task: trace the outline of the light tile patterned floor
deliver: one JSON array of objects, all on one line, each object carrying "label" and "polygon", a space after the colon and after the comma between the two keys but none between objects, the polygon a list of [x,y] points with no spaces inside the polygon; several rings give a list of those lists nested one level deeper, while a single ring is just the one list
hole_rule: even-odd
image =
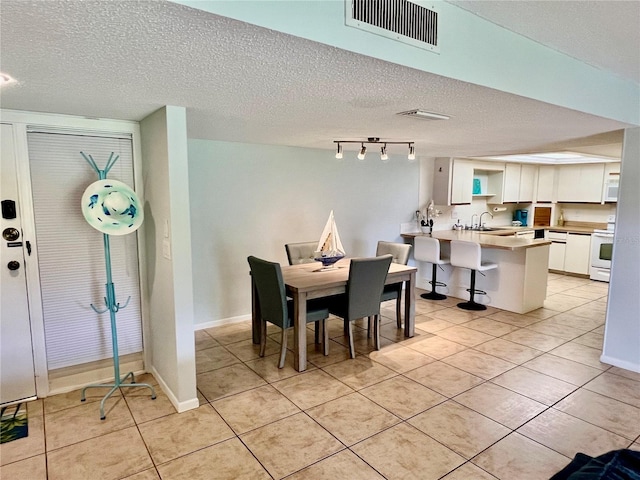
[{"label": "light tile patterned floor", "polygon": [[[280,333],[271,326],[266,358],[259,358],[248,322],[195,332],[198,394],[202,405],[197,409],[177,415],[164,393],[152,402],[144,389],[123,392],[107,402],[107,420],[100,422],[97,403],[103,393],[92,390],[86,403],[79,403],[79,391],[51,397],[29,404],[29,437],[0,446],[0,476],[3,480],[22,479],[234,479],[447,479],[546,479],[565,465],[579,451],[595,456],[620,447],[640,450],[640,374],[600,363],[607,284],[550,274],[546,307],[523,316],[491,308],[483,312],[467,312],[456,308],[456,298],[438,302],[418,298],[416,337],[405,340],[395,327],[392,304],[383,306],[382,349],[375,352],[360,321],[355,328],[357,359],[349,359],[340,319],[330,320],[331,352],[327,358],[313,346],[313,332],[309,329],[310,363],[306,373],[295,372],[290,351],[284,370],[277,368]],[[140,381],[156,382],[149,374]]]}]

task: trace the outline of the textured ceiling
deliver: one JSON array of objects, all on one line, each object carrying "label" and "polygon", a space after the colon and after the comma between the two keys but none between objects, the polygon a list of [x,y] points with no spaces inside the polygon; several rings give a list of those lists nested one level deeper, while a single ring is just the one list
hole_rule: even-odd
[{"label": "textured ceiling", "polygon": [[[0,69],[16,78],[19,83],[2,88],[1,108],[69,114],[116,119],[139,120],[163,105],[186,106],[189,138],[334,149],[333,139],[377,137],[398,141],[415,141],[418,155],[482,155],[543,150],[549,145],[559,149],[571,141],[577,148],[585,142],[574,140],[624,128],[625,124],[396,65],[164,1],[49,1],[3,0],[0,4]],[[395,113],[417,107],[452,115],[449,121],[427,121],[398,117]],[[619,134],[596,136],[601,144],[619,142]]]},{"label": "textured ceiling", "polygon": [[615,73],[620,76],[640,83],[640,0],[611,0],[605,1],[581,0],[538,0],[516,1],[494,0],[448,0],[448,2],[470,11],[483,18],[589,64]]}]

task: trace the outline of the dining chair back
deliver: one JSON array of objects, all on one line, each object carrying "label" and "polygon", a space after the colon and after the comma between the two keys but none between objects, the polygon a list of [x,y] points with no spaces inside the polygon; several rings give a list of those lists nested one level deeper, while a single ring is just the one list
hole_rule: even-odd
[{"label": "dining chair back", "polygon": [[318,244],[317,240],[316,242],[302,242],[285,244],[286,251],[289,265],[294,265],[304,263],[309,263],[314,262],[315,254]]},{"label": "dining chair back", "polygon": [[[287,349],[287,337],[286,330],[293,326],[293,302],[287,299],[281,268],[278,263],[271,262],[249,255],[248,260],[250,267],[252,280],[255,285],[258,299],[260,319],[260,356],[263,357],[266,345],[266,321],[276,325],[282,329],[282,336],[279,368],[283,368]],[[321,327],[323,334],[324,354],[328,356],[328,332],[325,322],[329,315],[328,309],[316,302],[310,301],[307,305],[307,323],[316,322],[316,328]]]},{"label": "dining chair back", "polygon": [[330,312],[344,319],[348,336],[350,353],[351,358],[355,358],[355,352],[351,322],[360,318],[373,317],[374,327],[375,346],[378,351],[380,347],[379,332],[380,300],[386,278],[392,259],[392,254],[369,258],[359,258],[351,259],[348,279],[345,294],[337,296],[329,305]]},{"label": "dining chair back", "polygon": [[[412,247],[410,244],[398,243],[383,241],[379,241],[377,245],[376,256],[391,254],[393,263],[407,265]],[[398,328],[402,327],[401,305],[402,289],[402,282],[396,284],[386,285],[385,284],[381,298],[381,302],[385,302],[391,300],[396,300],[396,319]]]}]

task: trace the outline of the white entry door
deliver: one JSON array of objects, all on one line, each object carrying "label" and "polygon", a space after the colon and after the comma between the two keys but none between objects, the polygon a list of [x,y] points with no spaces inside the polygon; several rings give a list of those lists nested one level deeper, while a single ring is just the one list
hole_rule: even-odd
[{"label": "white entry door", "polygon": [[0,254],[0,402],[3,405],[34,398],[36,394],[31,331],[25,270],[25,253],[28,244],[23,237],[18,196],[16,165],[13,131],[12,125],[2,124],[0,134],[1,145],[0,158],[0,198],[2,202],[2,214],[0,220],[1,243]]}]

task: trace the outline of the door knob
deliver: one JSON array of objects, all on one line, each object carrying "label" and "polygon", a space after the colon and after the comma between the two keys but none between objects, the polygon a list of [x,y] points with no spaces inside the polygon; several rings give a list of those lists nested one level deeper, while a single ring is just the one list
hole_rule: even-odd
[{"label": "door knob", "polygon": [[7,265],[8,269],[12,271],[18,270],[20,267],[20,263],[17,261],[9,261]]},{"label": "door knob", "polygon": [[10,228],[5,228],[2,233],[3,238],[8,241],[14,241],[18,239],[20,235],[20,233],[16,228],[8,227]]}]

